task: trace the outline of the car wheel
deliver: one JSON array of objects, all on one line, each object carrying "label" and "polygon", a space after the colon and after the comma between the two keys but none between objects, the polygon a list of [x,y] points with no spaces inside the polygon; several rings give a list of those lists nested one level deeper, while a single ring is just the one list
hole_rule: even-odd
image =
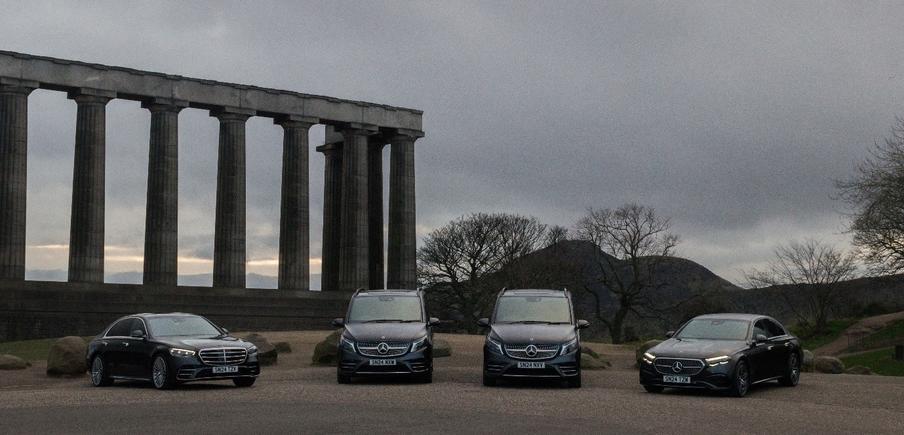
[{"label": "car wheel", "polygon": [[574,377],[567,380],[567,384],[569,388],[581,388],[582,380],[581,374],[579,373],[578,375]]},{"label": "car wheel", "polygon": [[175,383],[173,374],[171,373],[167,363],[163,356],[158,355],[154,360],[152,368],[152,382],[155,388],[159,390],[169,389],[173,388]]},{"label": "car wheel", "polygon": [[351,383],[351,377],[349,376],[343,375],[339,372],[337,370],[337,383],[340,384],[347,384]]},{"label": "car wheel", "polygon": [[750,382],[750,377],[748,365],[745,361],[739,361],[736,366],[732,383],[731,394],[736,397],[741,397],[745,396],[749,388]]},{"label": "car wheel", "polygon": [[233,378],[232,380],[235,386],[240,387],[250,387],[255,383],[256,379],[257,378],[251,377],[244,377],[240,378]]},{"label": "car wheel", "polygon": [[100,387],[112,385],[113,381],[109,376],[102,357],[99,355],[93,358],[91,366],[91,379],[93,386]]},{"label": "car wheel", "polygon": [[651,385],[643,385],[643,387],[647,392],[652,393],[661,393],[664,389],[664,387]]},{"label": "car wheel", "polygon": [[422,383],[427,384],[433,383],[432,382],[432,372],[420,376],[418,380]]},{"label": "car wheel", "polygon": [[483,385],[488,387],[492,387],[497,385],[497,379],[490,377],[485,374],[483,376]]},{"label": "car wheel", "polygon": [[801,370],[801,363],[799,354],[796,352],[792,352],[789,356],[788,363],[783,377],[779,379],[781,385],[792,387],[797,385],[799,382]]}]

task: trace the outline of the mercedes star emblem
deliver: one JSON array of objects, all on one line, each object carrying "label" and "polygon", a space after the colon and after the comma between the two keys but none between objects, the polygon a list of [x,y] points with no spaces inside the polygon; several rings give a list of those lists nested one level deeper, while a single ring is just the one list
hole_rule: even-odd
[{"label": "mercedes star emblem", "polygon": [[378,353],[382,355],[386,354],[389,350],[389,345],[384,342],[382,342],[377,345],[377,349]]},{"label": "mercedes star emblem", "polygon": [[683,370],[683,366],[681,362],[679,361],[675,361],[672,365],[671,367],[673,371],[673,372],[678,373],[682,371]]},{"label": "mercedes star emblem", "polygon": [[531,344],[532,345],[528,345],[525,349],[525,354],[530,357],[533,357],[537,355],[538,351],[537,347],[535,345]]}]

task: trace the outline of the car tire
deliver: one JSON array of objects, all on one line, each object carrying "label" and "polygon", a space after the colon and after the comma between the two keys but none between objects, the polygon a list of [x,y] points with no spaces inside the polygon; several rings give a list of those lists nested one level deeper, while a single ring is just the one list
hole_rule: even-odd
[{"label": "car tire", "polygon": [[664,389],[664,387],[651,385],[643,385],[643,387],[647,392],[652,393],[661,393]]},{"label": "car tire", "polygon": [[418,379],[419,383],[427,384],[431,384],[433,379],[432,373],[426,373],[428,374],[420,375]]},{"label": "car tire", "polygon": [[175,375],[171,371],[166,359],[161,355],[157,355],[153,361],[152,370],[152,376],[151,380],[154,387],[159,390],[165,390],[174,388],[175,384]]},{"label": "car tire", "polygon": [[112,385],[114,381],[110,377],[102,357],[103,356],[97,355],[92,360],[90,371],[92,385],[96,387],[103,387]]},{"label": "car tire", "polygon": [[244,388],[253,386],[257,378],[251,377],[244,377],[240,378],[233,378],[232,380],[235,386]]},{"label": "car tire", "polygon": [[740,360],[736,365],[732,378],[732,385],[730,390],[730,394],[735,397],[744,397],[748,392],[750,384],[750,372],[749,367],[746,361]]},{"label": "car tire", "polygon": [[337,383],[340,384],[350,384],[352,380],[350,376],[344,375],[337,371]]},{"label": "car tire", "polygon": [[497,379],[490,377],[485,374],[483,376],[483,385],[487,387],[493,387],[497,385]]},{"label": "car tire", "polygon": [[792,352],[789,356],[787,365],[783,377],[779,379],[779,383],[784,386],[792,387],[796,386],[799,382],[801,370],[801,362],[800,355],[796,352]]},{"label": "car tire", "polygon": [[580,373],[578,373],[578,375],[574,377],[567,380],[567,386],[570,388],[581,388],[582,381],[582,377]]}]

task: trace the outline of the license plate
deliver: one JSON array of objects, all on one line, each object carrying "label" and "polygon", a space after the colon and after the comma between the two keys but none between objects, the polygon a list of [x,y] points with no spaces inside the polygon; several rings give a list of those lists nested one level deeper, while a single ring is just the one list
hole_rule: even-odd
[{"label": "license plate", "polygon": [[395,366],[397,363],[395,359],[372,359],[368,362],[372,366]]},{"label": "license plate", "polygon": [[544,369],[545,367],[545,363],[541,362],[518,362],[517,364],[517,368],[532,369]]},{"label": "license plate", "polygon": [[668,383],[682,383],[687,384],[691,383],[690,377],[688,376],[663,376],[663,382]]},{"label": "license plate", "polygon": [[213,370],[212,368],[214,374],[236,373],[240,370],[238,366],[220,366],[218,367],[213,367]]}]

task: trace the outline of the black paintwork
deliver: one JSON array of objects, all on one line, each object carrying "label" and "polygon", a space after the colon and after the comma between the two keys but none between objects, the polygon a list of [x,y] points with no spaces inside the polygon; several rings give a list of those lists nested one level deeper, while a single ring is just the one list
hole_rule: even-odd
[{"label": "black paintwork", "polygon": [[[789,357],[794,352],[800,359],[802,350],[798,338],[790,334],[780,323],[768,316],[749,314],[724,313],[726,314],[710,314],[699,316],[694,319],[733,320],[740,320],[748,323],[748,331],[744,340],[719,340],[670,338],[646,351],[656,357],[653,364],[647,363],[643,357],[640,362],[640,383],[646,387],[689,388],[719,390],[732,390],[738,362],[745,361],[750,371],[750,385],[782,378],[787,372]],[[654,362],[665,358],[682,358],[702,361],[705,367],[700,373],[692,376],[690,384],[665,383],[662,376],[674,374],[658,370]],[[767,337],[766,341],[756,342],[753,324],[764,319],[773,322],[783,330],[784,334]],[[728,363],[713,366],[706,364],[705,359],[719,356],[730,356]],[[681,328],[674,335],[680,335]]]},{"label": "black paintwork", "polygon": [[[137,314],[120,318],[113,322],[102,332],[88,343],[86,361],[90,371],[95,356],[103,359],[107,375],[114,379],[151,381],[153,361],[158,356],[164,357],[176,383],[216,379],[253,378],[259,375],[260,369],[256,353],[249,353],[246,361],[238,365],[240,372],[228,374],[212,374],[212,367],[202,362],[197,353],[204,349],[228,347],[242,347],[247,351],[254,348],[253,344],[231,336],[223,329],[208,321],[218,329],[221,335],[213,338],[207,336],[199,337],[186,336],[172,337],[153,337],[153,331],[146,331],[146,337],[109,336],[108,331],[121,320],[132,319],[140,319],[146,327],[148,319],[158,316],[195,316],[187,313],[172,313],[168,314]],[[183,357],[174,357],[169,351],[174,348],[196,351],[195,356]]]}]

